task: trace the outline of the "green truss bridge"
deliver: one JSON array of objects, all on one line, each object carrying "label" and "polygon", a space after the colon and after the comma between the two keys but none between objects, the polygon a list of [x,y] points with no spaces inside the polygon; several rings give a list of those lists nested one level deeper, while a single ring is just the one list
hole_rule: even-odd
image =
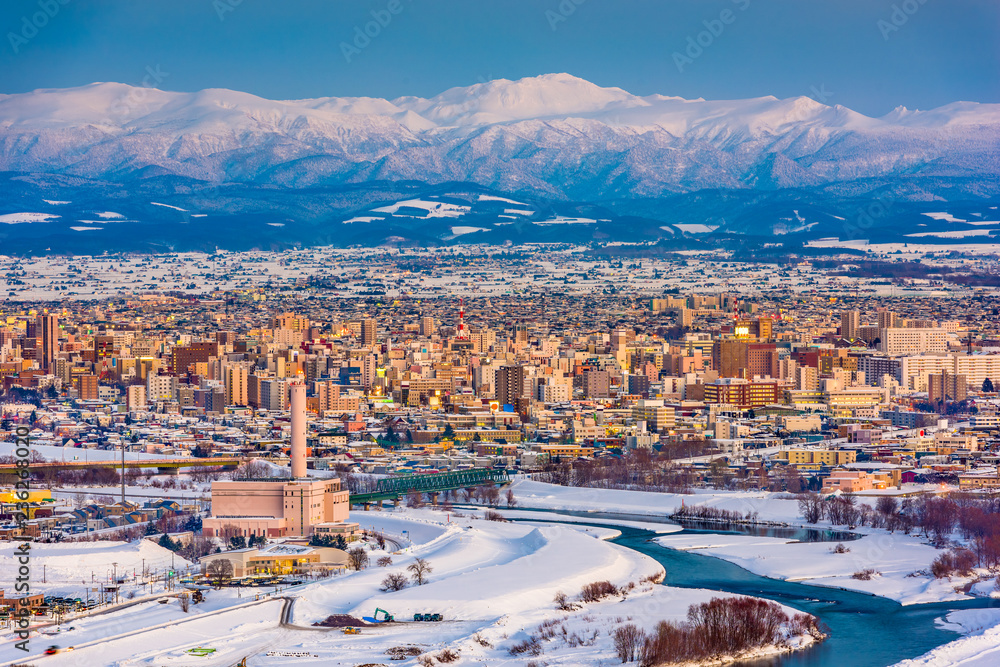
[{"label": "green truss bridge", "polygon": [[506,469],[474,468],[465,470],[436,473],[402,475],[379,479],[375,491],[350,495],[350,504],[365,504],[398,499],[413,491],[423,493],[436,494],[441,491],[475,487],[492,483],[498,486],[510,482],[510,474]]}]

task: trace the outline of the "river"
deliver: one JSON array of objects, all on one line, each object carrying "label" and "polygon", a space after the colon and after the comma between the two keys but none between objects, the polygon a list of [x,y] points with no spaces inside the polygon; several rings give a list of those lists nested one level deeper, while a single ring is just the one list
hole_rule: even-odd
[{"label": "river", "polygon": [[[961,635],[936,627],[935,620],[953,610],[998,607],[1000,601],[987,598],[941,603],[903,606],[889,599],[861,593],[772,579],[757,575],[724,560],[687,551],[664,548],[651,541],[657,535],[649,531],[628,527],[603,525],[621,531],[621,535],[611,541],[652,557],[664,566],[667,574],[664,585],[686,588],[703,588],[766,598],[814,615],[829,628],[830,636],[823,642],[803,650],[768,658],[736,663],[745,667],[886,667],[908,658],[916,657],[936,647],[956,639]],[[687,529],[675,535],[687,532],[738,533],[784,537],[813,541],[845,541],[859,536],[839,531],[775,527],[730,525],[723,528],[709,528],[700,523],[698,530]],[[655,521],[651,517],[559,511],[577,516]]]}]

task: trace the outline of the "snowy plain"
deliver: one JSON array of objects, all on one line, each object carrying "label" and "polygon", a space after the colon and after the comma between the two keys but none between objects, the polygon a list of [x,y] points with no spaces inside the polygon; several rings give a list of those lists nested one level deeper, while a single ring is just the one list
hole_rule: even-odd
[{"label": "snowy plain", "polygon": [[[447,648],[462,656],[457,664],[524,665],[526,656],[511,656],[509,648],[539,633],[539,626],[549,621],[557,634],[543,641],[544,661],[551,665],[616,664],[611,634],[614,628],[628,621],[649,630],[660,620],[683,620],[690,605],[727,594],[711,591],[671,588],[654,583],[663,576],[662,566],[650,557],[606,541],[618,532],[610,528],[533,521],[529,523],[488,521],[475,515],[434,510],[400,509],[352,513],[351,519],[392,539],[394,552],[370,551],[371,567],[295,587],[281,593],[293,599],[288,624],[281,623],[284,601],[252,602],[230,589],[208,592],[208,602],[184,613],[175,601],[164,605],[147,601],[131,609],[72,621],[73,630],[32,640],[33,655],[50,642],[77,648],[45,660],[50,665],[231,665],[247,655],[249,665],[347,665],[388,663],[387,651],[399,646],[435,656]],[[570,611],[560,611],[552,599],[560,591],[575,599],[586,583],[608,580],[628,592]],[[338,629],[315,628],[311,625],[334,613],[369,619],[378,607],[394,613],[398,623],[363,627],[360,635],[345,635]],[[390,571],[409,575],[407,567],[421,557],[433,566],[426,583],[394,592],[381,591],[381,582]],[[89,543],[63,548],[104,550],[103,559],[137,558],[153,544]],[[410,620],[415,612],[441,612],[446,620],[431,626]],[[17,659],[9,634],[0,645],[0,661]],[[207,658],[191,656],[184,651],[199,645],[217,649]],[[393,560],[387,567],[377,566],[376,559],[387,556]],[[812,639],[790,638],[791,647]]]}]

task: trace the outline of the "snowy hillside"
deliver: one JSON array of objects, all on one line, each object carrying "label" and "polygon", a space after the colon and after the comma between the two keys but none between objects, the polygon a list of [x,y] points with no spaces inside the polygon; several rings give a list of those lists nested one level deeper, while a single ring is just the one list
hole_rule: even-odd
[{"label": "snowy hillside", "polygon": [[654,197],[706,188],[761,189],[812,186],[888,177],[925,179],[923,187],[937,179],[960,179],[963,193],[993,193],[1000,168],[1000,106],[960,102],[924,112],[899,108],[881,118],[871,118],[837,105],[827,106],[804,96],[782,100],[771,97],[725,101],[688,100],[660,95],[638,96],[617,88],[604,88],[567,74],[552,74],[515,81],[499,80],[448,90],[432,98],[402,97],[393,100],[333,97],[278,102],[235,91],[211,89],[193,93],[176,93],[109,83],[0,96],[0,170],[53,173],[121,181],[170,173],[214,182],[237,181],[304,187],[335,182],[356,183],[374,180],[465,181],[508,192],[528,192],[560,199],[592,200],[609,197]]}]

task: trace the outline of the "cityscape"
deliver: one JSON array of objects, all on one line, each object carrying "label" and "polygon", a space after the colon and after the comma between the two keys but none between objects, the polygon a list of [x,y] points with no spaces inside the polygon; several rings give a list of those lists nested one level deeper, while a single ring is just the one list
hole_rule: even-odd
[{"label": "cityscape", "polygon": [[[96,6],[34,0],[0,12],[9,29],[0,107],[0,664],[97,666],[574,666],[909,667],[994,665],[1000,636],[1000,102],[990,84],[1000,65],[973,46],[999,10],[975,1],[782,8],[773,2],[555,3],[545,8],[504,0],[495,7],[375,2],[251,6],[236,2]],[[866,21],[858,46],[872,72],[856,72],[842,48]],[[779,26],[825,24],[808,49]],[[802,92],[802,68],[837,81]],[[326,72],[310,66],[318,53],[337,60]],[[439,45],[412,37],[452,29]],[[954,54],[941,44],[969,35]],[[189,28],[188,47],[168,35]]]}]

